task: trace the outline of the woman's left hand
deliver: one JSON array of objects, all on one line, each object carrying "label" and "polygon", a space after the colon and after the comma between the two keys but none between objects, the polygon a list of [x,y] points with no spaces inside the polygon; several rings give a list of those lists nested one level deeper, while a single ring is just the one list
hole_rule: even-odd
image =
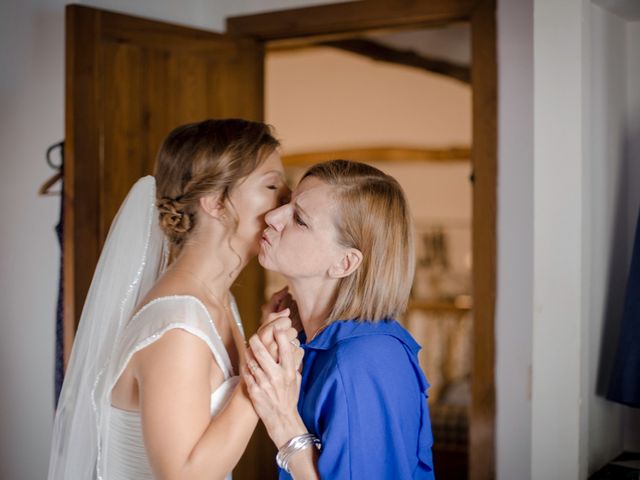
[{"label": "woman's left hand", "polygon": [[307,430],[298,413],[297,408],[301,381],[301,377],[298,368],[304,354],[303,350],[289,341],[285,332],[277,329],[275,336],[279,352],[279,360],[276,362],[258,336],[254,335],[250,338],[246,364],[243,369],[243,376],[247,385],[247,389],[256,411],[261,418],[271,438],[279,449],[294,436],[305,434]]}]

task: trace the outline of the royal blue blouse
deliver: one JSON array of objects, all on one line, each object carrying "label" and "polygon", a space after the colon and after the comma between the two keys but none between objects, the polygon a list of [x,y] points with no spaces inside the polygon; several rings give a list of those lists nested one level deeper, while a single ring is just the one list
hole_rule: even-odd
[{"label": "royal blue blouse", "polygon": [[[309,343],[301,345],[305,351],[298,409],[308,430],[320,438],[323,446],[317,463],[321,479],[434,479],[431,448],[433,441],[426,392],[428,384],[418,362],[417,353],[420,347],[406,330],[396,321],[370,322],[338,321],[331,324]],[[280,479],[291,479],[290,475],[280,469]]]}]

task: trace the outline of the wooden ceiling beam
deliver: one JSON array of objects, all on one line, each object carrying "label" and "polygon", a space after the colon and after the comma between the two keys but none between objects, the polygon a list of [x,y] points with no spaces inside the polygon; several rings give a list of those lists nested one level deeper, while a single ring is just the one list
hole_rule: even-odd
[{"label": "wooden ceiling beam", "polygon": [[317,163],[334,159],[346,159],[363,162],[470,162],[471,156],[471,148],[464,146],[457,146],[448,148],[432,149],[397,147],[377,147],[342,149],[308,152],[283,155],[282,159],[284,166],[307,166]]},{"label": "wooden ceiling beam", "polygon": [[376,61],[380,61],[412,67],[424,70],[429,72],[446,76],[470,85],[471,80],[470,67],[445,60],[437,59],[421,55],[412,50],[400,50],[369,39],[358,38],[319,42],[317,45],[335,48],[368,57]]}]

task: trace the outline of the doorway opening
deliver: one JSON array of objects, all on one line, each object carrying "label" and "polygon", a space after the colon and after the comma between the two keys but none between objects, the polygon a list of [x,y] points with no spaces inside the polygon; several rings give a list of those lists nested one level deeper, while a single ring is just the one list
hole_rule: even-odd
[{"label": "doorway opening", "polygon": [[[415,222],[417,265],[410,305],[401,321],[423,347],[420,354],[421,365],[430,383],[429,398],[434,438],[434,460],[439,478],[467,479],[471,366],[472,313],[471,267],[472,249],[471,224],[472,205],[471,164],[471,139],[470,32],[468,23],[453,23],[436,28],[366,33],[353,37],[307,45],[268,43],[265,59],[265,121],[275,126],[283,145],[283,160],[290,184],[295,186],[308,167],[317,162],[337,158],[357,160],[375,166],[397,179],[406,193]],[[284,279],[267,271],[265,298],[285,285]]]},{"label": "doorway opening", "polygon": [[[450,58],[442,73],[469,83],[471,91],[471,133],[469,145],[471,192],[470,240],[473,265],[471,272],[471,288],[473,303],[469,301],[472,337],[470,349],[470,393],[468,413],[467,474],[470,479],[495,479],[495,380],[494,375],[495,353],[496,241],[497,116],[496,11],[495,0],[446,0],[442,2],[397,3],[393,1],[369,2],[366,9],[361,2],[341,3],[232,18],[227,19],[227,31],[233,35],[252,38],[265,47],[268,56],[278,49],[324,45],[358,54],[365,52],[373,59],[386,61],[390,50],[400,50],[401,61],[414,67],[442,69],[442,63],[421,60],[407,51],[406,38],[436,29],[463,24],[469,28],[466,47],[469,54],[467,68],[462,69]],[[349,152],[333,151],[326,159],[341,156],[356,160],[373,161],[367,152],[354,155],[353,147]],[[434,251],[427,245],[442,244],[442,232],[437,228],[422,242],[427,251]],[[314,154],[318,151],[302,153],[286,160],[294,163],[303,159],[317,161],[324,159]],[[409,149],[401,154],[403,158],[426,158],[423,153]],[[433,253],[423,256],[423,266],[436,261],[428,258]],[[394,145],[387,145],[387,153],[394,159]],[[286,149],[286,132],[281,132]],[[358,88],[367,89],[368,81]],[[447,158],[458,155],[449,151]],[[352,129],[344,128],[347,137]],[[270,113],[267,109],[266,118],[270,121]]]}]

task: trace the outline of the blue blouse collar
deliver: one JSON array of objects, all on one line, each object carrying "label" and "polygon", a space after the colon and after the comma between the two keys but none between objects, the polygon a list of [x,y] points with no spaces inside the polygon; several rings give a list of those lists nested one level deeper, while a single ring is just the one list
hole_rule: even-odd
[{"label": "blue blouse collar", "polygon": [[327,350],[331,348],[341,341],[347,339],[370,335],[389,335],[395,337],[404,344],[415,354],[422,348],[420,346],[407,331],[395,320],[388,320],[375,322],[350,320],[343,320],[341,321],[335,321],[318,333],[318,335],[310,342],[306,344],[306,338],[303,331],[300,336],[304,348],[319,350]]}]

